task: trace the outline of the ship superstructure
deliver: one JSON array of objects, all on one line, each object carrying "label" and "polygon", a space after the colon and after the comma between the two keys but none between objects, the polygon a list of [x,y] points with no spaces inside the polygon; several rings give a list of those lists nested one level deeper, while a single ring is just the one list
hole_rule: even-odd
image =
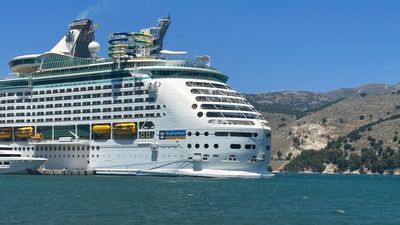
[{"label": "ship superstructure", "polygon": [[271,135],[267,121],[242,97],[227,84],[228,77],[214,68],[210,67],[209,57],[199,57],[194,60],[168,60],[170,54],[182,53],[162,50],[163,39],[170,23],[170,17],[160,19],[158,26],[135,32],[119,32],[110,35],[108,51],[110,58],[106,59],[97,57],[100,46],[94,39],[95,25],[89,20],[75,21],[69,26],[69,30],[56,46],[46,53],[16,57],[9,63],[12,71],[17,74],[16,78],[0,80],[0,143],[9,145],[25,157],[46,158],[45,168],[56,169],[92,170],[97,174],[164,175],[180,175],[214,177],[268,177],[266,170],[270,155]]}]

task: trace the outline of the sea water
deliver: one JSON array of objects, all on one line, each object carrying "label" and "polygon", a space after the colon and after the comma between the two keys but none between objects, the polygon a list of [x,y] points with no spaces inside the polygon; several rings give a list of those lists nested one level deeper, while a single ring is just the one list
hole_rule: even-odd
[{"label": "sea water", "polygon": [[282,224],[400,224],[400,177],[392,176],[342,175],[294,174],[279,174],[270,179],[220,179],[169,177],[120,177],[98,176],[62,176],[0,175],[0,224],[145,224],[267,224],[277,225]]}]

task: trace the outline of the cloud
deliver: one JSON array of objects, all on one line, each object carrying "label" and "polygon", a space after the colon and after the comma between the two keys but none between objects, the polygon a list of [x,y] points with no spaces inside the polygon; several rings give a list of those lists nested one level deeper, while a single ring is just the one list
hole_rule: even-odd
[{"label": "cloud", "polygon": [[103,11],[108,11],[108,10],[110,6],[109,2],[104,0],[105,1],[100,1],[95,4],[90,6],[83,10],[77,15],[76,20],[89,18],[87,17],[92,16],[93,16]]}]

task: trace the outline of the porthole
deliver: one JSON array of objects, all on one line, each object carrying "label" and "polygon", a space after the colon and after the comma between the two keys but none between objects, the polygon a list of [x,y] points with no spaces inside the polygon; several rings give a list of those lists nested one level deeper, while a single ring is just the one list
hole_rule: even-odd
[{"label": "porthole", "polygon": [[201,145],[197,144],[196,143],[195,148],[199,148],[200,146]]},{"label": "porthole", "polygon": [[198,132],[196,132],[195,135],[198,136],[201,134]]},{"label": "porthole", "polygon": [[193,146],[191,144],[187,144],[187,148],[191,148]]},{"label": "porthole", "polygon": [[202,112],[198,112],[197,115],[199,118],[203,116],[203,113]]},{"label": "porthole", "polygon": [[80,146],[77,146],[77,151],[81,150],[80,149]]},{"label": "porthole", "polygon": [[192,109],[197,109],[198,105],[197,104],[193,104],[192,107]]},{"label": "porthole", "polygon": [[72,146],[72,151],[75,151],[75,146]]},{"label": "porthole", "polygon": [[95,149],[100,150],[100,147],[98,146],[95,147],[97,148]]},{"label": "porthole", "polygon": [[94,150],[95,150],[95,146],[91,146],[91,149]]},{"label": "porthole", "polygon": [[190,136],[193,134],[190,132],[188,132],[187,135]]},{"label": "porthole", "polygon": [[218,144],[214,144],[214,148],[217,149],[219,148],[219,145]]},{"label": "porthole", "polygon": [[209,135],[209,132],[205,132],[204,135],[207,136]]},{"label": "porthole", "polygon": [[22,147],[22,150],[25,151],[25,147]]},{"label": "porthole", "polygon": [[204,148],[208,149],[207,148],[210,146],[208,144],[204,144]]}]

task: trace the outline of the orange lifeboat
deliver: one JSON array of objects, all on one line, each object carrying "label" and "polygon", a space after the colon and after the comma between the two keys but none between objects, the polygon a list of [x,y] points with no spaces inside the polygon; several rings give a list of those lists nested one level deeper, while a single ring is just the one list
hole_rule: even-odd
[{"label": "orange lifeboat", "polygon": [[29,138],[34,135],[34,128],[32,127],[20,127],[22,128],[18,128],[16,132],[16,136],[19,138]]},{"label": "orange lifeboat", "polygon": [[111,133],[111,125],[107,124],[96,124],[98,125],[93,125],[92,129],[93,133],[102,135]]},{"label": "orange lifeboat", "polygon": [[113,131],[115,134],[124,135],[131,135],[136,134],[136,123],[131,122],[129,123],[119,123],[114,125]]},{"label": "orange lifeboat", "polygon": [[0,139],[8,139],[12,138],[12,129],[10,128],[0,128]]}]

